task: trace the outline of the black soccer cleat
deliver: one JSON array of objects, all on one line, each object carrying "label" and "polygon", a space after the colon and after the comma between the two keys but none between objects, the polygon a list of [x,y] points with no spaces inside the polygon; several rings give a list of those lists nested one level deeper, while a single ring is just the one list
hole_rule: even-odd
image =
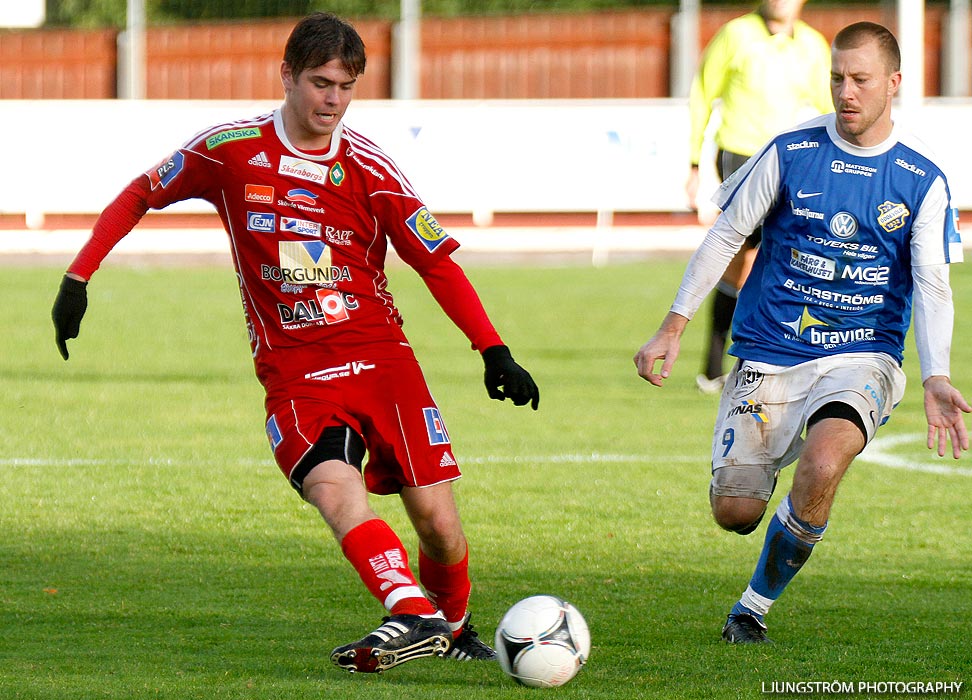
[{"label": "black soccer cleat", "polygon": [[738,614],[730,614],[722,631],[722,639],[731,644],[769,644],[773,643],[766,635],[767,627],[752,615],[742,613]]},{"label": "black soccer cleat", "polygon": [[495,651],[481,640],[469,621],[472,615],[466,614],[461,633],[453,641],[452,646],[445,657],[465,661],[474,660],[483,661],[497,661],[497,655]]},{"label": "black soccer cleat", "polygon": [[335,665],[350,672],[379,673],[411,660],[433,655],[444,656],[452,644],[452,633],[447,622],[441,617],[426,617],[405,614],[385,617],[381,626],[357,642],[335,648],[329,657]]}]

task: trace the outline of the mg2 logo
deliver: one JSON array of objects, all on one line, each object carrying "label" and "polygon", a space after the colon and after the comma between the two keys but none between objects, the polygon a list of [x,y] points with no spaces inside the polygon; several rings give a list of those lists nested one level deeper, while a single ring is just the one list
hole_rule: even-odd
[{"label": "mg2 logo", "polygon": [[843,269],[842,275],[842,279],[849,279],[858,284],[867,285],[884,285],[888,283],[890,270],[889,266],[859,266],[849,265]]}]

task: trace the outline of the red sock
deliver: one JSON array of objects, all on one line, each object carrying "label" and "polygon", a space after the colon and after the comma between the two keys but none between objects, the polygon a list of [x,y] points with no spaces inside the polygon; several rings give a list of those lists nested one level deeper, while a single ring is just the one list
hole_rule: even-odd
[{"label": "red sock", "polygon": [[407,553],[399,538],[385,522],[379,519],[371,519],[352,529],[341,542],[342,552],[353,566],[370,592],[393,614],[434,614],[435,608],[423,594],[408,565]]},{"label": "red sock", "polygon": [[443,613],[455,632],[459,631],[466,615],[471,589],[471,584],[468,573],[468,547],[464,558],[458,563],[451,565],[441,564],[431,559],[420,548],[419,555],[419,569],[420,577],[429,597],[439,610]]}]

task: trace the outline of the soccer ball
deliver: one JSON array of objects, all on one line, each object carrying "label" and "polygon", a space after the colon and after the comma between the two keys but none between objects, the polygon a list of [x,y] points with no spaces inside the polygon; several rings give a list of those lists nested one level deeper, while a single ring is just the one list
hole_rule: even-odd
[{"label": "soccer ball", "polygon": [[591,643],[588,625],[579,611],[568,602],[550,595],[535,595],[519,601],[508,610],[498,625],[495,636],[495,647],[501,667],[508,675],[520,684],[533,687],[553,687],[563,685],[572,679],[586,662],[590,652]]}]

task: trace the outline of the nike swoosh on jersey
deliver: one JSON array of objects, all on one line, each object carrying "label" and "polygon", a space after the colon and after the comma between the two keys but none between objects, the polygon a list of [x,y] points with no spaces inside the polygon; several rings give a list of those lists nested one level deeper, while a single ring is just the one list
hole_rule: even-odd
[{"label": "nike swoosh on jersey", "polygon": [[797,199],[801,199],[819,196],[823,193],[819,192],[803,193],[802,189],[797,191]]}]

